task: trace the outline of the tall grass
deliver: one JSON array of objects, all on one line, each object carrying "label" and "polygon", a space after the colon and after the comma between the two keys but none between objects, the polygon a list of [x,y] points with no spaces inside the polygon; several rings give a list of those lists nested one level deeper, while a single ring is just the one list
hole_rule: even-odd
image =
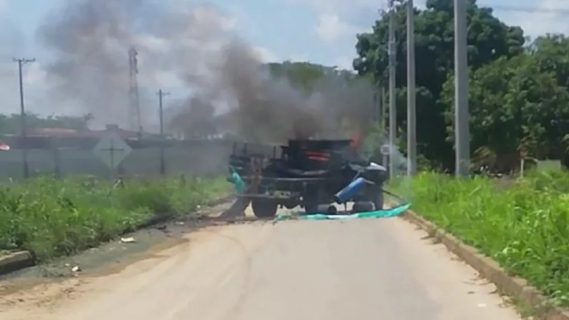
[{"label": "tall grass", "polygon": [[220,179],[192,179],[188,181],[173,180],[128,182],[119,187],[106,182],[79,178],[68,180],[59,180],[43,177],[20,184],[9,185],[0,187],[0,250],[24,249],[33,252],[39,261],[60,255],[67,255],[111,239],[122,233],[133,230],[145,223],[157,214],[170,217],[194,212],[197,205],[204,204],[211,200],[228,194],[230,189],[226,182]]},{"label": "tall grass", "polygon": [[484,178],[465,180],[429,173],[422,174],[412,181],[394,183],[395,189],[407,195],[414,206],[414,210],[466,242],[478,248],[484,253],[498,261],[507,271],[525,278],[532,284],[541,289],[557,303],[568,306],[569,300],[569,174],[560,172],[535,173],[504,188],[492,180]]}]

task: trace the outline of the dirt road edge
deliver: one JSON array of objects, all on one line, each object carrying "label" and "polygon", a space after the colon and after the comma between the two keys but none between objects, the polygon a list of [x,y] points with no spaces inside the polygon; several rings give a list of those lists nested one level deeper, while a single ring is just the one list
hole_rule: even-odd
[{"label": "dirt road edge", "polygon": [[[36,265],[36,262],[31,252],[27,251],[19,251],[0,256],[0,276],[6,275],[11,273],[17,271]],[[149,228],[160,223],[162,223],[172,219],[171,217],[161,215],[157,215],[138,227],[138,230]],[[211,201],[206,204],[205,207],[214,207],[230,201],[235,197],[232,194],[227,196],[218,198]]]},{"label": "dirt road edge", "polygon": [[481,276],[495,284],[502,293],[513,298],[525,308],[529,308],[532,314],[540,319],[549,320],[569,320],[569,311],[552,306],[548,299],[537,289],[529,285],[527,281],[521,278],[509,275],[505,270],[501,268],[497,262],[483,255],[475,248],[464,243],[452,235],[446,232],[412,211],[409,211],[401,217],[424,230],[432,237],[446,246],[449,250],[467,263],[479,272]]},{"label": "dirt road edge", "polygon": [[20,252],[15,252],[4,255],[0,257],[0,275],[6,274],[21,269],[35,265],[34,264],[34,259],[31,253],[27,251],[18,251]]}]

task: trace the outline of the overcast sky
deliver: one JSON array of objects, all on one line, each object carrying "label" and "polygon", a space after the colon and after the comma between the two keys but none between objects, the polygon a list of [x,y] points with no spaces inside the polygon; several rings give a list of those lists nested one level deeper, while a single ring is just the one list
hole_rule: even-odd
[{"label": "overcast sky", "polygon": [[[265,61],[304,60],[351,69],[351,62],[355,55],[355,34],[370,29],[379,9],[384,6],[386,0],[192,0],[162,0],[163,6],[176,5],[180,6],[201,3],[210,3],[221,9],[225,15],[231,17],[235,31],[254,45]],[[38,62],[26,68],[26,80],[30,110],[41,114],[67,112],[69,110],[59,110],[41,89],[43,81],[42,61],[49,60],[49,55],[37,39],[37,30],[54,11],[61,6],[62,0],[0,0],[0,67],[4,72],[0,79],[0,93],[3,97],[0,112],[9,113],[18,111],[16,67],[11,60],[13,56],[32,57],[38,58]],[[563,22],[569,15],[569,1],[559,0],[480,0],[478,4],[496,7],[495,14],[507,23],[522,26],[527,35],[534,37],[548,32],[555,33],[569,33],[569,23]],[[420,7],[424,1],[417,1]]]}]

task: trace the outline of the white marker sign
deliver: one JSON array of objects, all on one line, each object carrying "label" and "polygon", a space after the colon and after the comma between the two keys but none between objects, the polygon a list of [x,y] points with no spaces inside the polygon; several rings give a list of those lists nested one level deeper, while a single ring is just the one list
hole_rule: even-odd
[{"label": "white marker sign", "polygon": [[132,149],[123,139],[114,134],[101,139],[98,144],[94,147],[93,151],[95,155],[101,159],[104,163],[112,169],[114,169],[119,166],[122,161],[129,155]]}]

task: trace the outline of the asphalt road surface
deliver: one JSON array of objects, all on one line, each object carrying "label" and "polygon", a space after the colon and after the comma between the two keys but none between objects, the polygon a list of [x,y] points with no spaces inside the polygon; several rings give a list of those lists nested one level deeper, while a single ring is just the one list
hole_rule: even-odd
[{"label": "asphalt road surface", "polygon": [[520,318],[513,308],[494,292],[494,287],[478,277],[475,271],[451,255],[440,245],[435,244],[413,226],[399,219],[341,222],[321,222],[291,221],[274,224],[262,222],[205,229],[189,234],[186,242],[157,252],[114,273],[94,278],[79,277],[45,285],[0,298],[0,319],[94,320],[109,319],[132,320],[156,320],[185,319],[213,320],[324,319],[328,320],[367,319],[416,319],[507,320]]}]

